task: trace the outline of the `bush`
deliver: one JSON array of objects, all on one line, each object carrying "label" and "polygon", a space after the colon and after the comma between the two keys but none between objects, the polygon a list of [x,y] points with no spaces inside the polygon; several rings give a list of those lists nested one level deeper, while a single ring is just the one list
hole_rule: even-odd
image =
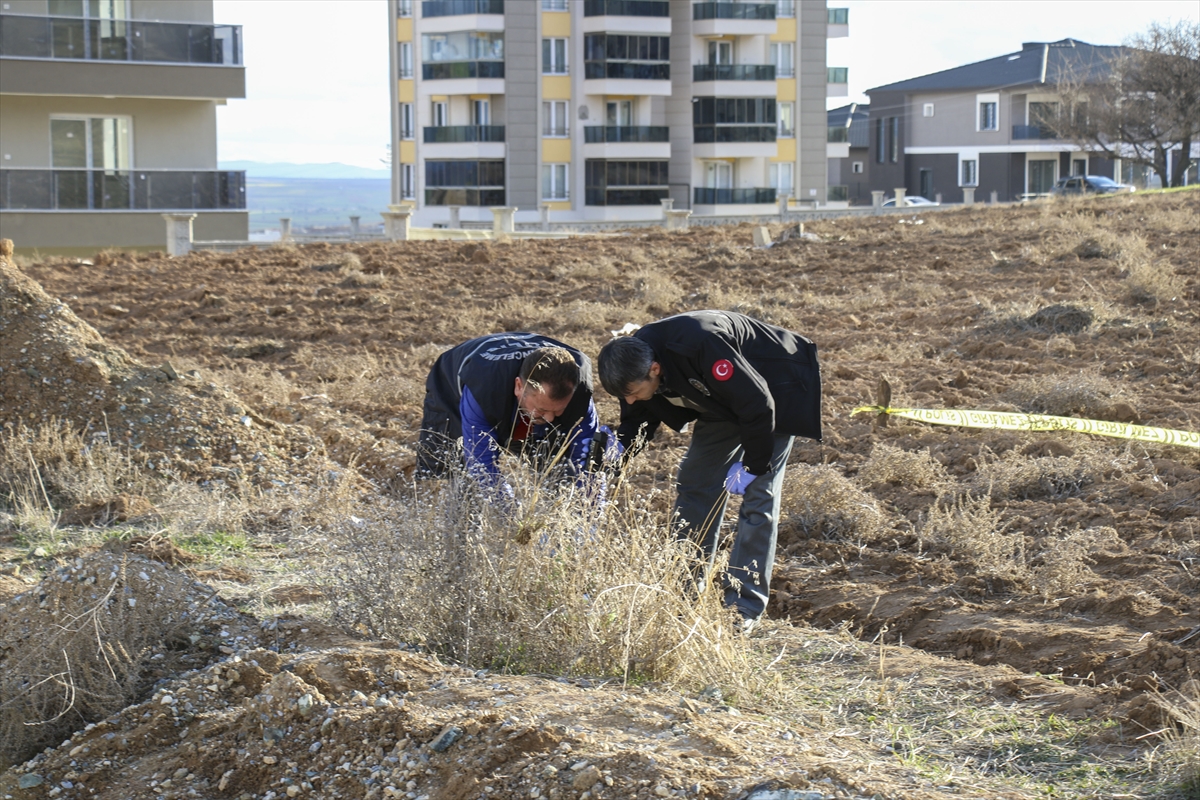
[{"label": "bush", "polygon": [[933,458],[928,449],[912,452],[884,443],[879,443],[874,446],[869,457],[858,473],[859,480],[867,484],[886,483],[901,485],[911,488],[931,488],[946,484],[950,479],[945,467]]},{"label": "bush", "polygon": [[835,469],[828,466],[797,465],[790,465],[784,479],[781,503],[781,537],[798,534],[804,538],[816,537],[832,540],[870,543],[883,538],[890,529],[885,515],[879,508],[874,498]]}]

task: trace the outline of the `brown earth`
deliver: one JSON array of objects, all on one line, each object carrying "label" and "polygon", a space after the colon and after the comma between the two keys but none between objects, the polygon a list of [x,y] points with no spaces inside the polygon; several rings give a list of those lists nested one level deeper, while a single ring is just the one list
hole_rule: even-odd
[{"label": "brown earth", "polygon": [[[1088,747],[1126,749],[1167,722],[1152,693],[1184,687],[1200,673],[1200,450],[1087,436],[935,427],[897,420],[882,428],[850,411],[874,398],[879,377],[890,378],[895,406],[1036,411],[1200,431],[1200,195],[1191,194],[819,222],[768,249],[751,248],[751,226],[483,245],[442,242],[286,247],[179,258],[104,252],[87,262],[51,260],[4,272],[0,325],[0,424],[58,419],[129,442],[162,472],[200,481],[250,477],[267,490],[321,474],[328,458],[356,469],[383,490],[401,480],[416,435],[424,374],[440,349],[489,330],[537,330],[595,353],[613,329],[687,309],[732,308],[796,329],[817,341],[824,367],[825,441],[796,443],[792,464],[857,480],[881,445],[931,456],[945,474],[926,483],[888,476],[861,487],[883,521],[870,536],[816,524],[785,502],[770,614],[800,627],[843,628],[864,639],[905,645],[903,658],[941,660],[940,671],[1073,719],[1109,717],[1121,724]],[[116,769],[115,742],[140,741],[137,774],[176,781],[171,793],[144,788],[120,797],[169,796],[203,784],[200,796],[256,796],[316,769],[318,796],[362,796],[363,770],[382,765],[374,797],[388,784],[433,798],[491,796],[734,796],[761,780],[832,793],[937,798],[943,791],[891,775],[874,784],[854,770],[853,739],[813,749],[804,731],[765,736],[722,715],[626,688],[601,694],[575,684],[463,672],[381,644],[356,646],[315,624],[284,620],[290,656],[242,650],[242,667],[216,664],[171,686],[197,709],[183,716],[156,695],[58,749],[39,768],[64,768],[81,743],[95,752],[85,783],[100,797],[104,758]],[[1084,554],[1076,582],[1038,592],[1026,574],[981,574],[976,562],[931,544],[919,534],[948,485],[988,498],[1034,568],[1072,531],[1114,531]],[[634,485],[665,487],[687,437],[667,434],[643,456]],[[291,715],[288,741],[263,743],[263,724],[274,715]],[[434,754],[428,747],[451,724],[466,732],[459,749]],[[342,389],[367,369],[390,380],[372,391]],[[322,711],[309,720],[281,699],[308,693]],[[247,668],[271,693],[229,693]],[[408,716],[384,719],[376,711],[402,699]],[[614,420],[616,404],[601,396],[601,417]],[[15,789],[13,774],[0,778],[0,791]],[[322,670],[358,676],[317,679]]]}]

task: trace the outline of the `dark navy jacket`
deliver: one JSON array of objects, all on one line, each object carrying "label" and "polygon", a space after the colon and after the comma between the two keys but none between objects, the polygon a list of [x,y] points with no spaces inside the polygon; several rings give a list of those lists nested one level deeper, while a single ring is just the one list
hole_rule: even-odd
[{"label": "dark navy jacket", "polygon": [[[427,378],[423,428],[443,430],[451,440],[462,437],[469,465],[495,475],[498,447],[517,449],[545,444],[556,449],[565,441],[567,458],[576,471],[584,471],[589,443],[597,430],[598,420],[594,405],[591,362],[583,353],[550,337],[531,333],[501,333],[483,336],[460,344],[439,356]],[[512,442],[518,408],[514,388],[524,357],[532,351],[545,346],[559,346],[569,351],[580,368],[580,382],[564,413],[550,424],[534,426],[525,442]]]},{"label": "dark navy jacket", "polygon": [[[649,400],[626,404],[622,398],[618,437],[628,449],[640,431],[650,440],[661,421],[676,431],[702,415],[737,423],[742,430],[743,464],[748,471],[756,475],[767,473],[776,435],[792,435],[821,440],[821,388],[820,373],[815,344],[803,336],[735,312],[699,311],[680,314],[646,325],[632,335],[650,345],[662,370],[659,394]],[[679,395],[701,410],[673,405],[663,394]]]}]

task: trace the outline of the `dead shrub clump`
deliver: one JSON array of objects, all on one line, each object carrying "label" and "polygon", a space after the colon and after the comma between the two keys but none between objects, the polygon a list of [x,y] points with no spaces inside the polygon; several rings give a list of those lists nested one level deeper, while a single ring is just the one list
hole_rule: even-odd
[{"label": "dead shrub clump", "polygon": [[1066,416],[1079,415],[1085,418],[1095,418],[1109,412],[1117,401],[1131,401],[1119,387],[1109,379],[1094,373],[1082,372],[1072,375],[1039,375],[1020,381],[999,396],[1000,400],[1011,403],[1027,413],[1044,414],[1055,416]]},{"label": "dead shrub clump", "polygon": [[786,536],[869,543],[883,539],[891,529],[888,520],[873,497],[832,467],[824,466],[791,465],[785,477],[781,503],[781,539]]},{"label": "dead shrub clump", "polygon": [[942,464],[935,460],[927,448],[919,451],[909,451],[884,443],[879,443],[874,446],[869,457],[858,473],[858,478],[865,484],[887,483],[915,488],[931,488],[941,486],[950,480],[948,473]]},{"label": "dead shrub clump", "polygon": [[349,270],[344,278],[338,285],[343,288],[381,288],[387,283],[387,277],[382,272],[376,273],[366,273],[360,270]]},{"label": "dead shrub clump", "polygon": [[1086,455],[1032,457],[1012,449],[998,456],[986,448],[980,451],[978,468],[969,483],[972,493],[979,497],[985,495],[1000,499],[1026,499],[1063,496],[1077,493],[1085,485],[1094,481],[1094,469]]},{"label": "dead shrub clump", "polygon": [[1179,296],[1183,290],[1182,283],[1168,264],[1162,263],[1141,262],[1131,266],[1125,284],[1129,298],[1134,302],[1144,304],[1152,304],[1173,299]]},{"label": "dead shrub clump", "polygon": [[1092,325],[1096,317],[1092,309],[1070,304],[1057,304],[1040,309],[1028,318],[1025,322],[1033,327],[1055,333],[1076,334],[1082,332]]},{"label": "dead shrub clump", "polygon": [[1087,582],[1096,577],[1088,565],[1094,562],[1093,553],[1106,548],[1120,545],[1121,541],[1115,528],[1105,526],[1083,530],[1076,529],[1060,536],[1051,536],[1032,567],[1031,584],[1046,599],[1065,595],[1072,596],[1082,592]]},{"label": "dead shrub clump", "polygon": [[1010,532],[999,511],[992,507],[991,496],[975,497],[945,494],[939,497],[918,526],[918,536],[923,544],[948,553],[954,559],[972,564],[982,577],[1021,581],[1028,577],[1025,556],[1024,537],[1018,532]]}]

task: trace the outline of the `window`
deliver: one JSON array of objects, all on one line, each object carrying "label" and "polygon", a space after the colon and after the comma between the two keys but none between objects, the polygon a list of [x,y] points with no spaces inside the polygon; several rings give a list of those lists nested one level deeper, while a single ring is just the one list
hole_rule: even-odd
[{"label": "window", "polygon": [[999,94],[979,94],[977,98],[977,131],[999,131]]},{"label": "window", "polygon": [[478,126],[485,126],[490,125],[490,100],[486,99],[475,99],[471,101],[472,124]]},{"label": "window", "polygon": [[132,168],[131,144],[131,119],[127,117],[77,117],[73,118],[52,118],[50,122],[52,157],[52,167],[59,168],[92,169],[109,171],[128,170]]},{"label": "window", "polygon": [[398,65],[399,77],[403,79],[413,78],[413,46],[412,42],[400,42],[398,46],[398,55],[399,61]]},{"label": "window", "polygon": [[708,42],[708,63],[711,65],[731,65],[733,61],[732,51],[733,45],[731,41],[716,40]]},{"label": "window", "polygon": [[733,165],[727,161],[705,162],[705,188],[730,189],[733,185]]},{"label": "window", "polygon": [[934,117],[934,111],[935,107],[933,103],[923,103],[923,116],[928,118],[929,117]]},{"label": "window", "polygon": [[567,0],[542,0],[542,11],[567,11]]},{"label": "window", "polygon": [[860,174],[864,173],[864,162],[856,161],[852,163],[851,168],[851,172],[855,174]]},{"label": "window", "polygon": [[659,205],[661,200],[669,197],[667,161],[616,161],[601,159],[587,159],[585,163],[585,203],[592,206],[617,205]]},{"label": "window", "polygon": [[892,163],[898,163],[899,117],[890,117],[888,120],[888,160]]},{"label": "window", "polygon": [[544,137],[563,138],[570,136],[567,121],[567,111],[568,105],[567,101],[544,101],[542,105],[543,111],[543,127],[542,132]]},{"label": "window", "polygon": [[670,80],[669,37],[598,33],[584,35],[584,79],[625,79]]},{"label": "window", "polygon": [[960,186],[978,186],[978,161],[975,159],[964,159],[961,161],[960,180]]},{"label": "window", "polygon": [[402,199],[411,199],[415,198],[415,165],[412,164],[402,163],[400,172],[401,182],[401,195]]},{"label": "window", "polygon": [[398,10],[397,12],[399,17],[413,17],[413,6],[414,0],[398,0],[397,5]]},{"label": "window", "polygon": [[436,100],[432,102],[432,124],[436,127],[441,127],[449,124],[448,117],[448,106],[446,102]]},{"label": "window", "polygon": [[877,163],[884,163],[886,159],[885,140],[885,121],[882,117],[875,120],[875,139],[876,159]]},{"label": "window", "polygon": [[402,103],[400,106],[400,139],[413,139],[415,135],[414,109],[412,103]]},{"label": "window", "polygon": [[486,206],[505,205],[505,163],[502,159],[481,161],[425,161],[425,205],[455,205]]},{"label": "window", "polygon": [[542,164],[542,200],[568,200],[568,164],[561,163],[557,164]]},{"label": "window", "polygon": [[563,38],[543,38],[542,43],[542,74],[567,74],[568,70],[567,63],[567,40]]},{"label": "window", "polygon": [[793,47],[791,43],[783,42],[781,43],[771,43],[770,48],[771,61],[776,66],[776,78],[791,78],[795,76],[793,57]]},{"label": "window", "polygon": [[777,18],[791,18],[796,16],[795,0],[777,0],[776,14]]},{"label": "window", "polygon": [[795,136],[794,115],[794,102],[777,102],[778,129],[778,137],[791,138]]},{"label": "window", "polygon": [[776,163],[769,166],[769,175],[770,187],[777,189],[777,196],[794,195],[793,177],[794,166],[792,163]]},{"label": "window", "polygon": [[606,101],[606,109],[605,124],[608,126],[632,126],[633,114],[633,102],[630,100],[622,100],[620,101]]}]

